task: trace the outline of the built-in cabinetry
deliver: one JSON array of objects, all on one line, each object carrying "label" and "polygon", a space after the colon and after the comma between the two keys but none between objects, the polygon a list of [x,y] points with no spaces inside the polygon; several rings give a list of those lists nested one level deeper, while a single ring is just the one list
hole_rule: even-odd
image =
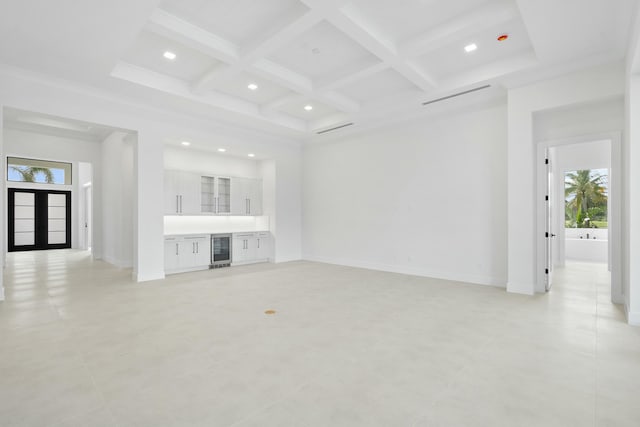
[{"label": "built-in cabinetry", "polygon": [[260,180],[245,178],[233,178],[231,187],[232,201],[231,206],[233,215],[262,215],[262,181]]},{"label": "built-in cabinetry", "polygon": [[200,213],[225,214],[231,214],[231,178],[227,177],[205,176],[201,176],[201,183],[200,187],[201,191],[201,200]]},{"label": "built-in cabinetry", "polygon": [[165,254],[165,272],[169,274],[180,272],[208,269],[211,262],[211,252],[210,241],[211,235],[205,235],[171,236],[165,236],[164,250]]},{"label": "built-in cabinetry", "polygon": [[165,171],[164,180],[165,204],[165,214],[186,214],[200,211],[200,175],[181,171]]},{"label": "built-in cabinetry", "polygon": [[165,214],[170,215],[248,215],[257,216],[262,215],[262,181],[258,179],[197,174],[189,172],[165,170]]},{"label": "built-in cabinetry", "polygon": [[248,232],[244,233],[233,233],[232,258],[232,264],[236,265],[243,264],[268,261],[271,257],[271,237],[269,232]]}]

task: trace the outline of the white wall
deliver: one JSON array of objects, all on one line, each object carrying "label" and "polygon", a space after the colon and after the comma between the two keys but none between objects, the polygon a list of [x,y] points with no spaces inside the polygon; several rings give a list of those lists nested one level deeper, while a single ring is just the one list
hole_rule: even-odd
[{"label": "white wall", "polygon": [[228,155],[220,155],[193,149],[190,147],[180,147],[164,147],[164,167],[168,170],[177,170],[188,171],[196,173],[207,173],[225,176],[256,178],[262,178],[258,170],[258,162],[249,158],[244,159]]},{"label": "white wall", "polygon": [[87,202],[86,197],[86,191],[85,189],[87,185],[92,185],[93,175],[93,168],[91,163],[79,162],[78,165],[78,208],[77,213],[79,225],[77,230],[78,236],[78,248],[83,249],[88,246],[87,240],[91,243],[91,236],[87,239],[85,235],[85,224],[87,224],[88,233],[92,233],[92,215],[91,206],[89,206],[88,212],[85,212],[85,204],[87,203],[92,204],[92,200],[91,196]]},{"label": "white wall", "polygon": [[507,127],[505,105],[499,105],[444,118],[416,120],[362,135],[346,138],[335,143],[305,147],[303,155],[303,258],[309,259],[504,287],[506,280],[506,149]]},{"label": "white wall", "polygon": [[[4,128],[4,157],[13,156],[67,162],[72,162],[72,186],[49,185],[43,184],[36,186],[30,184],[8,183],[8,186],[72,191],[72,248],[81,248],[81,242],[79,238],[80,220],[78,213],[81,206],[79,196],[82,190],[79,162],[91,163],[100,171],[100,144],[95,142],[66,138],[19,130]],[[100,246],[101,232],[94,234],[94,241],[98,242],[94,256],[101,258]],[[95,203],[99,204],[99,198]]]},{"label": "white wall", "polygon": [[508,117],[509,128],[508,145],[508,281],[507,289],[511,292],[530,294],[543,290],[538,287],[540,275],[544,275],[544,269],[539,268],[539,249],[544,244],[539,242],[539,236],[543,236],[544,229],[540,228],[537,197],[537,178],[536,165],[544,160],[538,157],[537,143],[534,128],[534,114],[545,111],[609,101],[624,94],[624,71],[622,65],[608,65],[579,72],[515,89],[509,90]]},{"label": "white wall", "polygon": [[560,140],[580,136],[598,134],[614,130],[622,130],[624,126],[624,97],[620,94],[610,99],[600,99],[594,102],[565,106],[553,109],[534,112],[534,141],[539,142]]},{"label": "white wall", "polygon": [[624,295],[629,323],[640,325],[640,261],[640,224],[638,220],[638,212],[640,212],[640,122],[638,118],[640,114],[640,76],[630,74],[627,78],[626,119],[626,133],[623,148],[623,154],[625,174],[624,179],[625,187],[624,192],[623,221],[626,227],[627,232],[623,233],[625,253],[624,260]]},{"label": "white wall", "polygon": [[128,134],[120,131],[115,131],[104,140],[101,145],[101,155],[103,164],[102,173],[102,200],[103,260],[122,268],[133,267],[133,223],[134,211],[132,197],[134,176],[133,153],[133,143],[128,138]]}]

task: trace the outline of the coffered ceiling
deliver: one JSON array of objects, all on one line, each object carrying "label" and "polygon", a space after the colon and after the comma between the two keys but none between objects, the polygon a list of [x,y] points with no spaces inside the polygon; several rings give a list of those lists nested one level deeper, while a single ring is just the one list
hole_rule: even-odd
[{"label": "coffered ceiling", "polygon": [[[113,0],[109,2],[86,0],[81,7],[87,12],[81,26],[70,2],[60,2],[59,11],[43,0],[12,1],[0,18],[0,23],[17,27],[16,21],[29,20],[29,33],[20,27],[11,42],[0,41],[0,61],[79,80],[166,106],[303,139],[326,137],[317,133],[352,123],[338,132],[420,114],[437,106],[422,103],[490,84],[490,88],[443,102],[464,103],[467,98],[503,96],[505,89],[552,73],[624,59],[637,0],[452,0],[240,0]],[[49,43],[45,33],[62,27],[68,30],[86,27],[88,41],[70,40],[64,53],[75,67],[62,67],[52,61],[52,55],[62,49]],[[59,25],[35,25],[29,14],[39,2]],[[103,57],[91,49],[91,44],[102,49]],[[33,56],[37,52],[45,56],[46,62]],[[464,48],[473,44],[477,48],[469,53]],[[502,42],[497,39],[503,33],[509,37]],[[52,35],[54,41],[62,39],[58,33]],[[111,30],[103,20],[111,19]],[[90,4],[97,6],[92,14]]]}]

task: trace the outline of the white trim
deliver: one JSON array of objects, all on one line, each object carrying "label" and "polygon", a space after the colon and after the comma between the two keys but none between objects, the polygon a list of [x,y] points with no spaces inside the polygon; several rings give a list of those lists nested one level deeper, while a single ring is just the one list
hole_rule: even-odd
[{"label": "white trim", "polygon": [[135,282],[143,282],[150,281],[161,280],[165,279],[165,274],[147,275],[140,275],[136,273],[132,273],[132,277]]},{"label": "white trim", "polygon": [[124,260],[114,258],[109,256],[103,256],[101,259],[105,262],[106,262],[118,268],[124,269],[131,268],[132,268],[132,264],[131,261],[127,262],[123,261]]},{"label": "white trim", "polygon": [[625,306],[625,312],[626,310],[628,324],[636,326],[640,326],[640,312],[636,311],[637,312],[629,311],[628,307]]},{"label": "white trim", "polygon": [[622,282],[622,201],[622,158],[621,154],[622,140],[622,133],[618,130],[609,132],[579,136],[557,140],[541,141],[537,143],[536,169],[536,233],[536,258],[535,262],[536,272],[536,292],[544,292],[544,277],[542,273],[545,267],[544,250],[545,244],[544,231],[544,199],[540,197],[540,189],[546,187],[546,168],[542,160],[541,155],[546,148],[598,141],[611,141],[611,158],[609,187],[609,194],[611,201],[609,231],[610,257],[609,261],[611,274],[611,294],[612,302],[619,304],[624,301]]},{"label": "white trim", "polygon": [[388,264],[366,262],[357,260],[326,257],[321,257],[309,255],[304,255],[303,260],[351,267],[368,269],[387,272],[410,275],[463,283],[495,287],[503,289],[507,287],[504,280],[494,277],[479,275],[460,274],[448,272],[432,270],[418,267],[400,266]]}]

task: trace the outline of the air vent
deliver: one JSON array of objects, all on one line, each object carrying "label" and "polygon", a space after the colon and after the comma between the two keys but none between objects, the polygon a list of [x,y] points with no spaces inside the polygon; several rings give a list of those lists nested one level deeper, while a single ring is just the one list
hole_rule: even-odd
[{"label": "air vent", "polygon": [[434,100],[423,102],[423,106],[439,102],[460,96],[475,92],[486,89],[491,87],[491,85],[485,85],[480,87],[479,87],[461,92],[457,93],[447,96],[439,98]]},{"label": "air vent", "polygon": [[354,123],[348,123],[342,125],[327,129],[316,132],[318,134],[322,134],[326,133],[340,129],[354,125]]}]

